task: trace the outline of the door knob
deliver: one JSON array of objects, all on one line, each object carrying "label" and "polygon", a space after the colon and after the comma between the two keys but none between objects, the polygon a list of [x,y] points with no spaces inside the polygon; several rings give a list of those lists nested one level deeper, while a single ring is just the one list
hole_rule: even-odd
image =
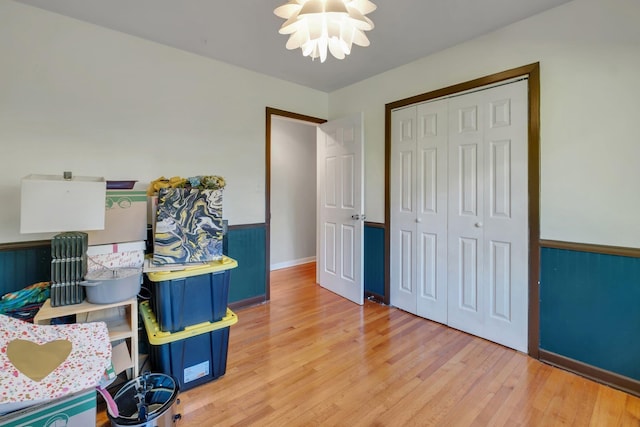
[{"label": "door knob", "polygon": [[422,219],[420,218],[416,218],[415,222],[417,223],[421,223],[422,221]]},{"label": "door knob", "polygon": [[360,219],[360,215],[356,214],[355,214],[351,216],[351,219],[354,220],[358,220]]},{"label": "door knob", "polygon": [[483,224],[480,222],[478,222],[474,224],[476,228],[481,228]]}]

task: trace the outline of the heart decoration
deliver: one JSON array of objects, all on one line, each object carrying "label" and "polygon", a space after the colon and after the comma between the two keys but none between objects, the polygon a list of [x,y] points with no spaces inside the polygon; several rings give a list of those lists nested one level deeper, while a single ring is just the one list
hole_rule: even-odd
[{"label": "heart decoration", "polygon": [[40,381],[52,372],[66,360],[72,350],[72,343],[68,340],[62,339],[48,342],[44,344],[40,344],[30,341],[19,339],[11,340],[7,345],[7,356],[9,360],[15,367],[19,371],[34,381]]}]

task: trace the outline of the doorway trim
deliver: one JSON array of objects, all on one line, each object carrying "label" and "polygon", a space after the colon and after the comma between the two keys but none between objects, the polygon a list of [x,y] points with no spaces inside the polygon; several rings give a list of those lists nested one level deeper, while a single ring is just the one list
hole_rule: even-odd
[{"label": "doorway trim", "polygon": [[385,235],[384,243],[385,251],[385,295],[384,300],[385,304],[390,304],[390,257],[391,251],[390,218],[391,213],[390,200],[391,138],[391,113],[394,109],[462,92],[522,76],[528,76],[528,188],[529,210],[528,217],[529,231],[528,330],[528,354],[537,359],[539,358],[539,290],[540,252],[540,133],[540,77],[539,62],[526,65],[450,86],[389,103],[385,105]]},{"label": "doorway trim", "polygon": [[265,289],[265,300],[270,301],[270,233],[271,215],[271,134],[272,120],[273,116],[277,116],[284,117],[314,124],[321,124],[326,122],[327,120],[278,109],[270,107],[266,107],[265,144],[265,246]]}]

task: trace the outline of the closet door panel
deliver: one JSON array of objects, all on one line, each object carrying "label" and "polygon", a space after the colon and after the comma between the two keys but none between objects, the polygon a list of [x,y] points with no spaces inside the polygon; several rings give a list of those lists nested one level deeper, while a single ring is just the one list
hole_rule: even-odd
[{"label": "closet door panel", "polygon": [[492,318],[500,319],[510,323],[512,320],[512,307],[511,298],[512,288],[510,268],[511,264],[511,246],[509,242],[502,242],[490,241],[489,246],[488,264],[489,292],[490,314]]},{"label": "closet door panel", "polygon": [[416,141],[416,107],[410,107],[392,112],[391,169],[391,225],[390,300],[390,304],[411,313],[416,314],[416,297],[417,293],[416,272],[416,215],[418,208],[418,202],[416,198],[416,166],[417,162]]},{"label": "closet door panel", "polygon": [[421,233],[419,244],[420,245],[419,252],[422,255],[417,265],[418,271],[418,281],[421,285],[419,296],[424,299],[428,299],[432,301],[436,301],[439,295],[439,291],[437,287],[437,272],[438,268],[437,245],[437,235],[429,233]]},{"label": "closet door panel", "polygon": [[486,323],[483,337],[526,353],[528,342],[528,195],[527,114],[527,81],[520,81],[484,91],[485,119],[485,164],[487,180],[486,200],[484,214],[484,250],[487,256],[483,280],[487,289],[485,296]]},{"label": "closet door panel", "polygon": [[527,135],[526,82],[522,81],[456,97],[450,100],[450,120],[456,120],[450,126],[449,145],[450,149],[449,174],[450,193],[449,204],[449,264],[450,284],[449,325],[462,330],[521,351],[527,350],[528,278],[528,238]]},{"label": "closet door panel", "polygon": [[483,138],[484,116],[481,93],[477,92],[449,99],[449,133],[448,144],[449,150],[448,175],[449,179],[448,250],[449,295],[448,316],[450,326],[481,337],[485,323],[484,297],[485,289],[483,284],[484,270],[483,214],[484,208],[484,149]]},{"label": "closet door panel", "polygon": [[442,323],[447,323],[447,187],[447,160],[448,116],[446,99],[424,103],[417,105],[416,115],[418,124],[416,146],[418,155],[417,174],[417,194],[418,210],[416,214],[416,231],[418,238],[416,249],[418,262],[417,267],[418,292],[417,297],[417,315]]}]

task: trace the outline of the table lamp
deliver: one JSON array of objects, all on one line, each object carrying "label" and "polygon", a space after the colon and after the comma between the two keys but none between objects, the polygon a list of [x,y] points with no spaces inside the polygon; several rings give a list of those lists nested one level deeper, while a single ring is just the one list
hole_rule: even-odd
[{"label": "table lamp", "polygon": [[64,175],[42,175],[30,174],[21,180],[21,204],[20,233],[59,232],[51,240],[51,306],[69,305],[81,303],[84,299],[84,289],[80,284],[87,271],[87,261],[86,252],[88,244],[88,237],[85,231],[104,229],[105,217],[106,180],[102,177],[73,176],[71,172],[64,172]]}]

